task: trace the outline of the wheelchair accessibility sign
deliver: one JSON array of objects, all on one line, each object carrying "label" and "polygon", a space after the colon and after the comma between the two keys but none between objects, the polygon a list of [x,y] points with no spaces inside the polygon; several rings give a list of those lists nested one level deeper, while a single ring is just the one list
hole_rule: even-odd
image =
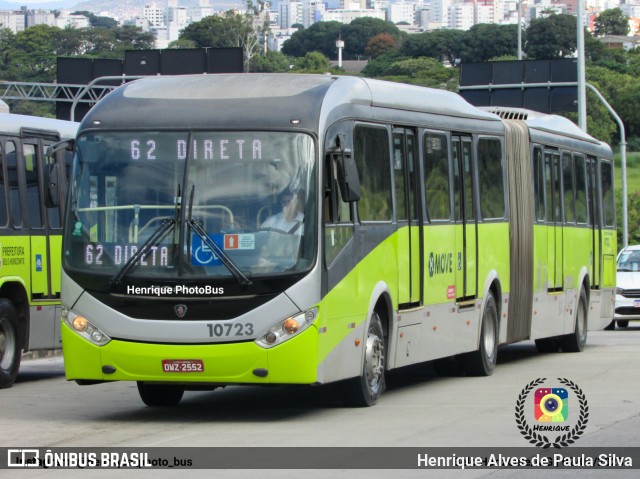
[{"label": "wheelchair accessibility sign", "polygon": [[[192,233],[191,242],[191,247],[192,265],[197,266],[208,266],[221,265],[222,263],[218,257],[210,247],[206,245],[198,235]],[[223,235],[210,235],[210,239],[218,246],[222,249],[223,247]]]}]

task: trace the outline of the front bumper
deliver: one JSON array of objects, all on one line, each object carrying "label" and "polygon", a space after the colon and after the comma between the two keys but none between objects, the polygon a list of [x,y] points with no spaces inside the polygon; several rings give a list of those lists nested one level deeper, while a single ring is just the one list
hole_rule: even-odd
[{"label": "front bumper", "polygon": [[616,296],[615,307],[614,320],[640,320],[640,298],[628,298],[618,294]]},{"label": "front bumper", "polygon": [[[78,335],[63,321],[62,326],[62,340],[66,379],[71,380],[102,381],[139,381],[221,385],[232,384],[312,384],[317,382],[318,332],[314,325],[293,338],[271,349],[263,349],[252,341],[246,342],[219,344],[155,344],[126,341],[114,339],[104,346],[98,347]],[[202,360],[204,368],[202,372],[163,372],[162,360]],[[255,374],[255,370],[268,371],[263,378]]]}]

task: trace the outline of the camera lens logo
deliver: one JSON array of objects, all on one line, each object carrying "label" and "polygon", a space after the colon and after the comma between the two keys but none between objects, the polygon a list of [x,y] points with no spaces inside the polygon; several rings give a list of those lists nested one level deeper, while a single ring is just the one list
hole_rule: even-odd
[{"label": "camera lens logo", "polygon": [[534,397],[534,416],[538,422],[563,422],[567,420],[568,416],[568,393],[566,389],[562,388],[541,388],[536,390]]}]

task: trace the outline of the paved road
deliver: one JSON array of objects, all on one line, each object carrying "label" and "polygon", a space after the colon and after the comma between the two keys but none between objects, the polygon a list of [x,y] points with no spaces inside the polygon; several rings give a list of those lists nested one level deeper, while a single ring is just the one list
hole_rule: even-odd
[{"label": "paved road", "polygon": [[[588,402],[588,423],[584,435],[576,441],[575,446],[640,446],[640,325],[633,324],[626,330],[590,332],[585,352],[577,354],[537,354],[533,343],[527,342],[502,348],[494,375],[486,378],[435,375],[430,365],[406,369],[388,378],[388,390],[375,407],[360,409],[345,408],[335,396],[336,387],[230,387],[210,392],[187,392],[178,408],[158,409],[145,407],[139,398],[135,384],[119,383],[80,387],[64,380],[63,362],[60,357],[26,361],[13,388],[0,391],[0,447],[90,447],[287,446],[294,455],[296,447],[340,446],[347,447],[530,446],[515,424],[515,405],[524,388],[537,378],[568,378],[576,384]],[[304,472],[304,478],[343,477],[444,477],[514,477],[515,470],[432,471],[418,470],[382,471],[313,471]],[[154,471],[135,471],[135,477],[252,477],[268,478],[301,477],[300,471]],[[612,473],[600,471],[580,471],[583,477],[637,477],[637,470]],[[107,470],[96,473],[96,477],[125,477],[132,472]],[[549,471],[544,477],[575,477],[576,471]],[[540,471],[516,471],[519,478],[542,477]],[[75,471],[48,471],[47,477],[71,477]],[[22,471],[13,477],[40,477],[45,471]],[[580,410],[574,399],[570,410],[575,414]]]}]

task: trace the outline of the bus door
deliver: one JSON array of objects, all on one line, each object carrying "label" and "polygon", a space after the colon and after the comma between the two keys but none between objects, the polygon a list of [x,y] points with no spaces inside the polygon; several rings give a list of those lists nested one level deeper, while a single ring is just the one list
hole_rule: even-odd
[{"label": "bus door", "polygon": [[418,187],[418,157],[415,131],[408,129],[396,128],[393,132],[393,162],[395,190],[396,216],[398,231],[398,245],[397,254],[399,281],[399,302],[401,306],[408,307],[420,305],[422,300],[421,296],[423,289],[423,262],[421,258],[422,244],[422,238],[420,198]]},{"label": "bus door", "polygon": [[473,150],[473,145],[471,137],[459,136],[452,136],[452,151],[454,170],[455,206],[455,220],[463,226],[456,229],[456,248],[457,252],[456,267],[456,293],[459,303],[475,298],[477,294],[477,231]]},{"label": "bus door", "polygon": [[[51,261],[52,251],[56,251],[58,258],[61,253],[61,235],[57,239],[56,244],[52,244],[44,214],[43,194],[44,190],[42,170],[43,164],[43,147],[42,142],[36,139],[24,139],[22,145],[26,185],[26,213],[29,223],[30,244],[31,250],[29,259],[31,278],[31,294],[32,300],[49,299],[53,297],[59,297],[60,285],[60,269],[56,269],[57,274],[53,275]],[[53,288],[52,281],[55,276],[55,288]]]},{"label": "bus door", "polygon": [[561,166],[559,153],[552,151],[545,151],[545,178],[547,189],[549,214],[547,215],[548,227],[548,274],[547,287],[548,291],[560,291],[563,287],[563,240],[562,217],[561,190]]}]

